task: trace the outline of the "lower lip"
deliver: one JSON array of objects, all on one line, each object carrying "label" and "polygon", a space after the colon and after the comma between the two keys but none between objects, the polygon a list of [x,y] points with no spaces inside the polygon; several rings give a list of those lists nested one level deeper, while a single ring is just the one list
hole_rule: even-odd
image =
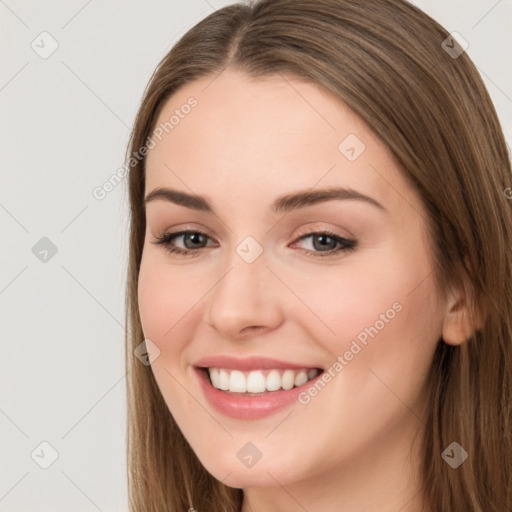
[{"label": "lower lip", "polygon": [[196,367],[194,369],[199,379],[200,385],[207,400],[214,409],[223,414],[236,419],[256,419],[265,417],[277,412],[294,403],[297,403],[299,394],[314,383],[320,376],[320,374],[302,385],[288,390],[282,390],[270,392],[257,396],[239,395],[228,393],[213,387],[210,382],[204,370]]}]

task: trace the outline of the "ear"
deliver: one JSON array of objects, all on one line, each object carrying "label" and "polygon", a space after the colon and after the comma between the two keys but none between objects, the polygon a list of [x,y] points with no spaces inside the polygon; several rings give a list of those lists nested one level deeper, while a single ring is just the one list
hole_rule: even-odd
[{"label": "ear", "polygon": [[473,316],[471,312],[469,294],[467,288],[461,287],[462,289],[452,290],[448,295],[442,329],[442,337],[446,344],[455,346],[464,344],[472,336],[474,332],[482,327],[483,323],[481,315]]}]

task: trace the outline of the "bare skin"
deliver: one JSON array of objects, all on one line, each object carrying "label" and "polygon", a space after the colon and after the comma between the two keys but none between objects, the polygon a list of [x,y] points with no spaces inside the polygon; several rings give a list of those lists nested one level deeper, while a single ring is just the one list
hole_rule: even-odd
[{"label": "bare skin", "polygon": [[[306,510],[312,512],[351,512],[418,512],[422,504],[420,497],[419,451],[424,434],[426,379],[434,351],[442,334],[446,343],[462,343],[468,334],[464,297],[456,290],[442,302],[435,287],[430,246],[426,236],[426,214],[419,195],[408,185],[390,152],[357,116],[315,85],[279,76],[256,80],[228,69],[215,79],[206,77],[186,85],[167,101],[158,119],[163,123],[193,95],[198,103],[148,152],[145,196],[159,186],[206,197],[215,213],[196,210],[158,198],[146,204],[147,222],[138,293],[143,332],[161,351],[151,366],[164,398],[181,430],[207,470],[226,485],[244,489],[243,512]],[[199,358],[215,355],[263,356],[333,371],[335,375],[320,391],[269,416],[257,419],[231,418],[216,411],[205,398],[192,366]],[[314,191],[330,187],[346,187],[368,196],[382,206],[358,199],[332,199],[283,213],[270,210],[276,197],[300,191]],[[158,235],[185,230],[204,232],[204,247],[197,249],[183,236],[174,237],[173,245],[195,255],[171,254],[165,246],[155,244]],[[235,249],[250,235],[263,251],[252,263],[247,263]],[[236,454],[249,441],[263,454],[256,464],[247,468]],[[316,234],[326,230],[356,243],[352,250],[341,250],[331,237],[323,247]],[[344,355],[371,325],[378,331],[350,358]],[[345,358],[342,371],[332,369],[339,355]],[[338,145],[353,133],[347,147]],[[328,250],[328,256],[314,255]]]}]

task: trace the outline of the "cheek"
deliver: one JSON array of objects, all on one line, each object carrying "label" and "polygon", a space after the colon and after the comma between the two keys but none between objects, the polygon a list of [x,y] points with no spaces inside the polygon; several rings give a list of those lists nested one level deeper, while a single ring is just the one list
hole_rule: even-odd
[{"label": "cheek", "polygon": [[428,263],[419,252],[412,258],[408,253],[401,256],[395,252],[388,258],[380,257],[378,266],[365,265],[364,269],[344,269],[329,279],[308,279],[300,290],[303,299],[334,333],[330,332],[313,316],[303,316],[301,326],[318,343],[333,356],[329,365],[332,377],[324,391],[309,390],[302,403],[311,402],[305,410],[313,415],[320,415],[326,410],[331,411],[330,419],[326,419],[325,432],[344,431],[352,440],[373,438],[381,428],[385,430],[401,421],[410,413],[405,403],[420,414],[428,373],[440,333],[442,316],[436,302],[435,284]]},{"label": "cheek", "polygon": [[179,384],[183,370],[181,357],[186,349],[188,342],[192,337],[190,329],[190,321],[193,316],[193,306],[197,301],[198,290],[196,286],[187,286],[183,275],[178,270],[169,268],[156,257],[148,252],[143,255],[138,282],[138,298],[139,312],[145,338],[150,340],[158,347],[159,353],[152,363],[151,368],[164,399],[173,414],[184,406],[192,406],[191,398]]},{"label": "cheek", "polygon": [[150,339],[156,343],[162,351],[176,350],[180,347],[174,342],[162,345],[165,340],[174,340],[179,341],[175,334],[182,326],[183,319],[185,319],[196,301],[199,292],[197,286],[186,286],[179,271],[167,267],[153,257],[144,255],[142,259],[138,283],[138,299],[139,311],[145,337]]},{"label": "cheek", "polygon": [[333,343],[354,338],[359,333],[379,320],[380,316],[390,310],[388,316],[395,317],[393,306],[396,302],[403,304],[414,283],[417,272],[411,268],[409,273],[397,262],[387,264],[383,258],[379,257],[379,265],[373,268],[364,261],[358,261],[354,258],[353,262],[340,264],[339,270],[334,267],[320,272],[304,273],[301,279],[297,280],[294,290],[303,303],[302,307],[307,314],[303,317],[311,328],[312,340],[320,336]]},{"label": "cheek", "polygon": [[356,358],[368,368],[368,364],[381,360],[392,360],[417,361],[417,357],[432,353],[441,331],[442,319],[436,300],[436,289],[427,252],[419,249],[397,251],[387,247],[372,255],[372,262],[354,258],[341,265],[339,271],[334,268],[313,274],[297,282],[296,293],[308,307],[301,319],[303,328],[308,331],[311,338],[318,341],[335,357],[350,349],[355,340],[361,349]]}]

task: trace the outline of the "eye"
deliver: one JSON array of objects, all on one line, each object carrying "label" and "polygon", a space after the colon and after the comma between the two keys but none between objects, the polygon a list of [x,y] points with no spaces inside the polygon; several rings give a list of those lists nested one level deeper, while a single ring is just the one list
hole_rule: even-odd
[{"label": "eye", "polygon": [[314,249],[304,249],[303,252],[308,255],[324,257],[332,255],[336,253],[347,251],[351,251],[355,249],[357,242],[353,240],[342,237],[330,231],[314,231],[316,232],[311,232],[300,237],[298,241],[309,239],[311,239],[311,243],[309,245]]},{"label": "eye", "polygon": [[[207,235],[199,231],[193,231],[189,230],[173,233],[166,233],[156,236],[157,242],[151,242],[157,245],[163,245],[169,253],[187,256],[194,256],[205,246],[204,243],[207,239],[211,239]],[[181,238],[184,248],[176,247],[173,242]]]},{"label": "eye", "polygon": [[[163,245],[169,253],[187,256],[194,256],[199,254],[203,248],[208,247],[207,241],[212,239],[207,235],[199,231],[187,230],[174,233],[165,233],[154,237],[158,240],[152,243],[156,245]],[[301,236],[294,244],[307,239],[311,238],[311,245],[312,249],[302,249],[303,252],[308,255],[324,257],[345,251],[355,250],[357,241],[342,237],[330,231],[314,231]],[[181,240],[182,247],[177,247],[175,242]]]}]

